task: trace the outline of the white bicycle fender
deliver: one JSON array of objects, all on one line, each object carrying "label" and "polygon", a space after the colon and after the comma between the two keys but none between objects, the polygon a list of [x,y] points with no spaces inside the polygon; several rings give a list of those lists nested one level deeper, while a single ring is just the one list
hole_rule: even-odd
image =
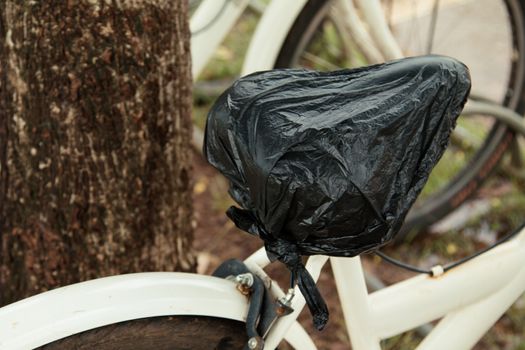
[{"label": "white bicycle fender", "polygon": [[266,9],[258,25],[250,43],[243,66],[241,75],[245,75],[258,71],[272,69],[279,53],[280,49],[284,42],[288,33],[299,14],[307,2],[307,0],[273,0]]},{"label": "white bicycle fender", "polygon": [[248,301],[236,288],[235,283],[215,277],[184,273],[154,272],[122,275],[98,279],[63,287],[28,298],[4,307],[0,309],[0,349],[31,349],[68,336],[80,332],[109,324],[139,318],[185,314],[220,317],[244,321],[247,313]]}]

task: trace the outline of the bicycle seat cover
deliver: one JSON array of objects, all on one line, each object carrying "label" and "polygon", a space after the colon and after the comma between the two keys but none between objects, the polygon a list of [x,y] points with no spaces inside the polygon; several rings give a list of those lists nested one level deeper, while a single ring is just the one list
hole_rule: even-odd
[{"label": "bicycle seat cover", "polygon": [[204,152],[209,162],[230,180],[230,196],[243,208],[232,207],[226,212],[238,227],[263,239],[270,259],[278,259],[289,267],[307,301],[318,330],[323,327],[328,317],[326,306],[300,259],[300,255],[354,256],[377,248],[389,242],[399,230],[406,215],[447,146],[450,134],[465,103],[470,89],[469,70],[457,60],[441,56],[424,56],[404,59],[367,67],[329,72],[321,72],[299,69],[281,69],[254,73],[238,80],[216,101],[207,118]]}]

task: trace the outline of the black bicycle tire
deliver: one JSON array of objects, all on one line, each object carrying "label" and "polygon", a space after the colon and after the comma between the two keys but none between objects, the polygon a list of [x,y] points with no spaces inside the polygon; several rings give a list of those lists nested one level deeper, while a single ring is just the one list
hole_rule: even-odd
[{"label": "black bicycle tire", "polygon": [[69,336],[38,348],[42,350],[86,350],[90,349],[105,350],[152,350],[204,350],[215,349],[219,350],[242,349],[247,340],[244,323],[230,319],[201,316],[194,316],[179,315],[175,316],[156,317],[131,320],[104,326]]},{"label": "black bicycle tire", "polygon": [[[500,123],[496,123],[491,130],[480,148],[470,161],[444,188],[432,195],[420,206],[410,211],[401,230],[396,237],[398,241],[404,239],[409,232],[423,228],[441,219],[474,195],[483,183],[491,174],[499,163],[512,141],[514,134],[510,129]],[[521,62],[516,62],[512,64],[509,82],[509,86],[519,85],[519,91],[512,96],[508,95],[503,104],[510,106],[521,115],[525,110],[525,68],[525,9],[525,1],[517,0],[503,0],[508,10],[513,36],[513,46],[522,52],[520,56]],[[280,51],[275,64],[275,68],[285,68],[290,66],[297,54],[297,47],[310,26],[319,24],[323,14],[327,11],[330,1],[320,0],[309,0],[304,7],[289,31]],[[516,71],[518,63],[520,63],[522,68],[518,75]]]}]

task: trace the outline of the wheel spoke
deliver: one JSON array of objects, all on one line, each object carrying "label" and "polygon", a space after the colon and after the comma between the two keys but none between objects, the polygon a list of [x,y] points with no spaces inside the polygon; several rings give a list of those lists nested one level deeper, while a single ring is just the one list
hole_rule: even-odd
[{"label": "wheel spoke", "polygon": [[304,52],[301,57],[303,59],[308,61],[312,63],[317,66],[313,68],[315,68],[319,69],[319,66],[321,69],[328,70],[336,70],[341,69],[343,68],[339,66],[334,64],[310,52]]},{"label": "wheel spoke", "polygon": [[437,23],[439,0],[434,0],[434,3],[432,12],[430,28],[428,37],[427,42],[426,54],[430,54],[432,51],[432,49],[435,33]]}]

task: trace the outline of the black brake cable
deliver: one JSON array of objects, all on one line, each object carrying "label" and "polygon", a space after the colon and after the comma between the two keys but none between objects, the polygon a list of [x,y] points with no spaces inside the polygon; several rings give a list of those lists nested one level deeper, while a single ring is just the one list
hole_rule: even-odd
[{"label": "black brake cable", "polygon": [[[444,266],[442,272],[446,272],[467,262],[489,251],[499,245],[509,240],[515,236],[519,233],[525,228],[525,221],[520,226],[510,233],[500,239],[493,244],[473,254],[454,262],[448,264]],[[412,265],[403,262],[393,258],[377,250],[375,253],[377,255],[387,262],[393,265],[404,269],[412,272],[428,274],[434,276],[435,272],[431,269],[425,269]]]},{"label": "black brake cable", "polygon": [[433,273],[429,270],[420,268],[403,262],[393,258],[377,250],[375,253],[377,255],[387,262],[393,265],[404,269],[412,272],[428,274],[432,274]]}]

